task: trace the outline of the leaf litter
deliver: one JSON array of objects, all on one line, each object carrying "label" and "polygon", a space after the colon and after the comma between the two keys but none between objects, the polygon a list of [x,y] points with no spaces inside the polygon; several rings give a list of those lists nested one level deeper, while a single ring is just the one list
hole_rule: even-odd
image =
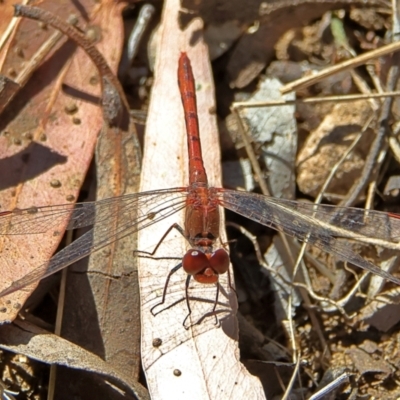
[{"label": "leaf litter", "polygon": [[[369,277],[312,248],[307,248],[301,271],[293,283],[288,274],[279,281],[286,301],[294,290],[298,300],[291,299],[283,316],[277,317],[276,303],[282,295],[268,283],[280,272],[279,268],[271,269],[271,258],[266,251],[272,241],[270,233],[236,217],[234,222],[240,222],[258,238],[252,242],[236,233],[232,248],[240,310],[250,327],[244,330],[245,322],[240,323],[243,334],[241,339],[242,359],[252,372],[260,377],[268,397],[281,396],[288,386],[293,395],[309,395],[338,379],[342,383],[330,393],[335,398],[366,395],[389,399],[398,397],[396,382],[398,378],[398,298],[397,289],[382,282],[369,283]],[[210,45],[218,48],[211,51],[215,55],[214,74],[227,79],[217,79],[218,113],[221,119],[229,116],[229,99],[242,88],[253,94],[270,59],[280,63],[279,78],[285,83],[294,79],[282,77],[282,70],[304,74],[304,68],[320,70],[349,56],[349,49],[338,42],[331,30],[337,18],[345,28],[351,48],[358,53],[381,46],[386,40],[384,31],[390,28],[390,10],[381,1],[353,2],[351,11],[347,1],[288,2],[273,6],[252,5],[242,14],[232,1],[228,13],[211,12],[207,2],[202,3],[199,13],[207,22],[217,25],[231,23],[236,27],[233,41],[224,34],[218,42],[219,29],[211,31]],[[344,200],[359,171],[363,171],[367,153],[381,117],[371,100],[354,103],[296,104],[296,111],[299,151],[297,158],[297,196],[313,200],[322,193],[323,200],[334,204]],[[327,79],[297,93],[298,100],[318,95],[364,93],[380,80],[383,87],[392,62],[390,56],[367,67],[361,67],[337,80]],[[11,158],[16,154],[25,159],[29,153],[19,147],[29,141],[31,130],[38,140],[34,150],[46,155],[56,167],[66,162],[44,146],[57,140],[37,116],[33,123],[25,120],[22,130],[13,125],[1,136],[13,151],[7,156]],[[368,178],[370,190],[362,190],[357,199],[358,207],[366,202],[387,211],[396,212],[395,197],[383,200],[378,196],[372,197],[392,174],[398,173],[398,166],[383,147],[380,155],[383,160]],[[64,203],[67,197],[76,199],[84,174],[79,179],[74,175],[76,185],[57,199],[52,192],[66,189],[62,173],[45,181],[51,189],[45,200],[50,204]],[[362,256],[396,272],[396,254],[370,247]],[[24,208],[22,200],[26,184],[21,185],[21,179],[7,177],[5,191],[8,201],[16,195]],[[81,104],[63,104],[70,127],[82,129],[82,124]],[[236,138],[237,155],[231,143],[223,154],[223,160],[248,160],[242,140]],[[132,93],[146,93],[145,85],[151,78],[145,73],[142,79],[132,80],[133,75],[129,74],[130,102],[134,102]],[[362,141],[341,164],[340,158],[352,144],[358,134]],[[144,49],[139,49],[135,68],[146,66]],[[257,159],[261,159],[264,149],[253,137],[252,142]],[[46,168],[25,172],[29,179],[42,176]],[[292,383],[291,376],[296,369],[298,360],[303,361],[299,367],[301,379]],[[67,82],[68,91],[83,87],[74,78]],[[265,168],[265,162],[261,162],[262,178],[273,176],[274,171]],[[268,278],[253,265],[265,265],[271,274]],[[98,131],[104,128],[100,112],[96,107]],[[175,346],[160,339],[162,344],[157,347],[169,351]],[[280,374],[281,385],[271,382],[271,374]],[[184,340],[184,332],[176,335],[176,347]],[[16,207],[1,200],[2,210]],[[47,111],[49,129],[55,117]],[[242,264],[250,270],[243,274],[237,267]],[[112,310],[120,321],[124,314],[118,314],[118,306]],[[58,154],[68,154],[68,162],[74,152],[73,149]],[[291,251],[299,251],[296,243],[290,243]],[[259,258],[253,251],[253,245],[259,246]],[[342,382],[343,368],[350,372]],[[18,115],[29,103],[16,108]],[[37,132],[36,126],[46,127],[45,131]],[[255,176],[254,182],[260,186],[260,176]],[[222,143],[229,143],[230,137],[224,136]],[[88,90],[91,95],[99,97],[100,93]],[[368,110],[372,110],[373,118],[368,120]],[[58,69],[65,73],[60,59]],[[330,179],[330,172],[337,169],[337,173]],[[36,100],[41,92],[33,90]],[[38,27],[30,22],[30,31]],[[50,254],[58,244],[53,244]],[[254,20],[260,23],[258,30]],[[240,39],[235,41],[241,29]],[[42,115],[39,107],[36,115]],[[182,367],[181,376],[186,374]]]}]

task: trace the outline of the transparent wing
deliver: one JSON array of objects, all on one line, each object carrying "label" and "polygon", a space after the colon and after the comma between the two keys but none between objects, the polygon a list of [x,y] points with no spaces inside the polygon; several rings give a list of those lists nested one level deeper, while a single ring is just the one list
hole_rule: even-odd
[{"label": "transparent wing", "polygon": [[91,202],[38,207],[32,207],[25,209],[16,209],[9,211],[0,212],[0,235],[21,235],[43,233],[59,228],[64,222],[69,221],[66,229],[75,229],[92,225],[95,223],[100,224],[105,221],[110,220],[122,215],[127,218],[132,218],[137,214],[149,212],[149,208],[153,202],[159,203],[153,199],[159,199],[162,203],[161,196],[170,197],[170,193],[179,193],[186,192],[184,188],[172,188],[174,189],[151,191],[127,195]]},{"label": "transparent wing", "polygon": [[274,198],[251,193],[218,189],[220,205],[259,223],[283,232],[304,242],[309,243],[325,251],[333,254],[343,261],[347,261],[400,285],[400,279],[382,270],[353,251],[350,244],[349,239],[357,240],[363,243],[369,243],[400,251],[400,215],[354,208],[343,208],[326,205],[318,205]]},{"label": "transparent wing", "polygon": [[45,261],[40,265],[34,267],[32,271],[1,292],[0,297],[13,292],[54,273],[119,239],[136,232],[165,218],[177,212],[186,206],[186,200],[187,194],[185,188],[177,188],[168,190],[145,192],[133,195],[129,195],[88,203],[81,203],[74,205],[43,207],[36,208],[34,212],[27,210],[19,210],[0,216],[0,228],[6,230],[7,235],[45,232],[56,229],[58,225],[70,217],[69,229],[73,229],[96,223],[95,235],[93,229],[85,234],[57,253],[49,260]]}]

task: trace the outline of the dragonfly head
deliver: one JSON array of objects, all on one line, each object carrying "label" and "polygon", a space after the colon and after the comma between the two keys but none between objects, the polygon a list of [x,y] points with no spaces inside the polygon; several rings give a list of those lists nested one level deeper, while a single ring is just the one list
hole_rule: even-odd
[{"label": "dragonfly head", "polygon": [[227,272],[229,267],[229,257],[227,253],[224,249],[218,249],[211,253],[205,253],[198,249],[190,249],[185,255],[182,260],[182,265],[186,273],[193,276],[196,281],[207,284],[216,283],[218,280],[219,275]]}]

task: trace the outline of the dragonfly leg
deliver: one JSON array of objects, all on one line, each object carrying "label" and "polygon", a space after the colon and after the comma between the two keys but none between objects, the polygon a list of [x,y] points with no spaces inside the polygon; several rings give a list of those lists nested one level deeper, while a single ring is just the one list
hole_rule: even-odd
[{"label": "dragonfly leg", "polygon": [[[154,256],[154,255],[157,251],[159,247],[162,243],[167,235],[169,234],[172,229],[175,229],[179,231],[186,240],[188,240],[186,235],[185,234],[183,229],[179,224],[175,223],[174,224],[170,226],[159,241],[155,247],[151,252],[140,250],[134,250],[135,253],[140,253],[145,254],[150,257]],[[160,257],[160,259],[180,259],[183,257]],[[148,257],[144,256],[142,257],[146,258]]]},{"label": "dragonfly leg", "polygon": [[153,310],[157,307],[163,304],[164,304],[165,301],[167,288],[171,277],[174,273],[182,267],[182,263],[179,263],[178,265],[171,269],[168,275],[164,286],[162,298],[161,302],[158,303],[150,309],[150,311],[154,317],[156,315],[159,313],[153,313]]},{"label": "dragonfly leg", "polygon": [[[214,314],[215,318],[215,324],[216,326],[220,325],[215,310],[216,312],[216,309],[218,301],[220,289],[220,284],[218,281],[216,284],[216,294],[213,308],[212,313]],[[228,273],[229,275],[229,271],[228,269]]]},{"label": "dragonfly leg", "polygon": [[183,229],[179,224],[175,223],[174,224],[170,226],[161,238],[156,246],[153,250],[153,251],[147,254],[152,255],[154,255],[168,234],[174,229],[175,229],[180,233],[181,233],[184,238],[187,239],[187,237],[185,234]]},{"label": "dragonfly leg", "polygon": [[187,320],[190,316],[192,311],[189,303],[189,299],[188,286],[190,281],[191,275],[188,275],[187,279],[186,294],[185,292],[187,306],[189,311],[188,315],[185,318],[183,325],[186,330],[195,325],[199,325],[205,318],[211,315],[215,315],[215,324],[216,326],[220,326],[220,322],[217,316],[216,309],[218,302],[220,290],[220,283],[216,281],[216,294],[215,299],[213,303],[213,307],[211,312],[208,312],[200,318],[197,322],[192,324],[187,327],[185,324]]},{"label": "dragonfly leg", "polygon": [[189,294],[188,289],[189,291],[189,285],[191,277],[191,275],[187,275],[187,277],[185,287],[185,294],[186,302],[188,310],[188,313],[183,322],[183,327],[187,330],[193,325],[189,325],[187,328],[185,324],[187,319],[190,317],[192,311],[190,305],[189,298]]}]

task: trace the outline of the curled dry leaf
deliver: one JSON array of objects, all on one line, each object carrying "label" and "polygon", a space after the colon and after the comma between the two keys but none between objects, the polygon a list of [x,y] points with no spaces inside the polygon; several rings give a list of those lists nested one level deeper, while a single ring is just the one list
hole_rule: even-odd
[{"label": "curled dry leaf", "polygon": [[118,390],[124,390],[128,396],[134,394],[142,400],[149,399],[147,390],[126,374],[117,372],[99,357],[72,343],[60,337],[27,322],[19,321],[14,324],[10,324],[0,327],[0,348],[4,350],[8,350],[48,364],[55,364],[99,374],[104,375],[111,381],[114,380],[122,387]]}]

